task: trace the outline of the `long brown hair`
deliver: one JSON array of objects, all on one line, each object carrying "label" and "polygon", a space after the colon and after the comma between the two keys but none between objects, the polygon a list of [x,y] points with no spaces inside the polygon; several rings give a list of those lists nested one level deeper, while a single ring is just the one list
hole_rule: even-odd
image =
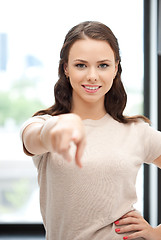
[{"label": "long brown hair", "polygon": [[48,114],[52,116],[71,112],[72,96],[72,88],[69,79],[65,77],[64,68],[64,64],[68,63],[68,59],[69,53],[71,47],[77,40],[84,39],[87,37],[92,39],[99,40],[107,41],[111,47],[114,53],[115,61],[118,62],[118,70],[112,85],[111,89],[106,93],[104,101],[104,105],[107,112],[116,120],[122,123],[135,122],[140,118],[147,122],[150,122],[147,118],[141,115],[130,117],[124,116],[123,114],[127,101],[127,95],[124,88],[123,84],[121,80],[121,74],[122,70],[121,65],[121,59],[119,51],[119,47],[117,39],[114,35],[110,28],[103,24],[99,22],[91,21],[86,21],[75,26],[68,32],[65,38],[63,46],[60,53],[59,72],[59,79],[55,85],[54,90],[55,104],[48,108],[44,110],[39,111],[34,114],[34,116],[39,115]]}]

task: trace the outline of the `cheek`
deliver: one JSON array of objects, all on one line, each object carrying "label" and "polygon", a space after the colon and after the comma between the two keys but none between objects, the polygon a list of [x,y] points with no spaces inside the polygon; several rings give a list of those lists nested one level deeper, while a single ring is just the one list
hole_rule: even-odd
[{"label": "cheek", "polygon": [[71,80],[71,81],[76,83],[80,81],[81,81],[84,76],[83,72],[76,71],[72,71],[69,75],[69,76]]},{"label": "cheek", "polygon": [[77,87],[79,84],[80,86],[80,80],[81,82],[80,76],[77,74],[73,74],[69,76],[70,82],[71,85],[73,89]]},{"label": "cheek", "polygon": [[114,79],[113,81],[113,74],[108,74],[108,76],[104,77],[105,81],[105,83],[107,90],[111,90],[109,89],[112,87]]},{"label": "cheek", "polygon": [[107,85],[109,86],[107,86],[109,89],[110,90],[113,84],[113,79],[109,80],[111,81],[108,81]]},{"label": "cheek", "polygon": [[113,83],[114,75],[113,71],[109,71],[111,72],[107,72],[103,74],[102,75],[102,80],[103,78],[105,82],[110,84],[112,81]]}]

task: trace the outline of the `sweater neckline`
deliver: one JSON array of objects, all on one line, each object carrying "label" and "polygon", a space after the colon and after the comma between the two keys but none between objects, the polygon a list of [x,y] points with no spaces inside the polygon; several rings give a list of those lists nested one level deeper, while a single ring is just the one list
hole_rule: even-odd
[{"label": "sweater neckline", "polygon": [[90,119],[84,119],[83,122],[85,125],[98,126],[100,126],[101,125],[109,119],[110,119],[111,116],[107,113],[101,118],[96,120]]}]

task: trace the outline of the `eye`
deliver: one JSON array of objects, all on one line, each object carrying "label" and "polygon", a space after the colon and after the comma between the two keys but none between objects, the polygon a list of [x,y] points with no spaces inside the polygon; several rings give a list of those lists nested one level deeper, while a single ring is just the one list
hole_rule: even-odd
[{"label": "eye", "polygon": [[86,65],[84,64],[76,64],[76,67],[82,69],[86,67]]},{"label": "eye", "polygon": [[103,63],[99,65],[99,68],[105,69],[106,68],[110,65]]}]

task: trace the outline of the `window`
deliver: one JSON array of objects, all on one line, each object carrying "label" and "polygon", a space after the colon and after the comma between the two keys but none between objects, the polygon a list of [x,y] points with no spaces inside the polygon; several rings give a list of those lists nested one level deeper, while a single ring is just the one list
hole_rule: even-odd
[{"label": "window", "polygon": [[[126,113],[130,115],[139,114],[143,114],[143,1],[139,0],[113,0],[91,1],[83,0],[79,3],[73,0],[69,1],[59,1],[55,2],[51,0],[42,1],[36,0],[20,1],[22,0],[0,0],[0,77],[1,81],[0,90],[0,144],[1,148],[0,163],[0,223],[24,223],[29,224],[42,222],[39,207],[39,192],[37,182],[37,172],[30,157],[25,156],[23,152],[19,136],[20,125],[35,112],[40,109],[44,108],[53,104],[53,87],[58,78],[57,75],[60,49],[63,43],[64,37],[68,30],[74,25],[82,21],[89,20],[101,21],[110,27],[118,39],[122,58],[122,64],[123,70],[122,79],[128,94],[128,101]],[[139,173],[139,183],[137,186],[139,200],[137,206],[141,212],[143,208],[143,168]]]}]

